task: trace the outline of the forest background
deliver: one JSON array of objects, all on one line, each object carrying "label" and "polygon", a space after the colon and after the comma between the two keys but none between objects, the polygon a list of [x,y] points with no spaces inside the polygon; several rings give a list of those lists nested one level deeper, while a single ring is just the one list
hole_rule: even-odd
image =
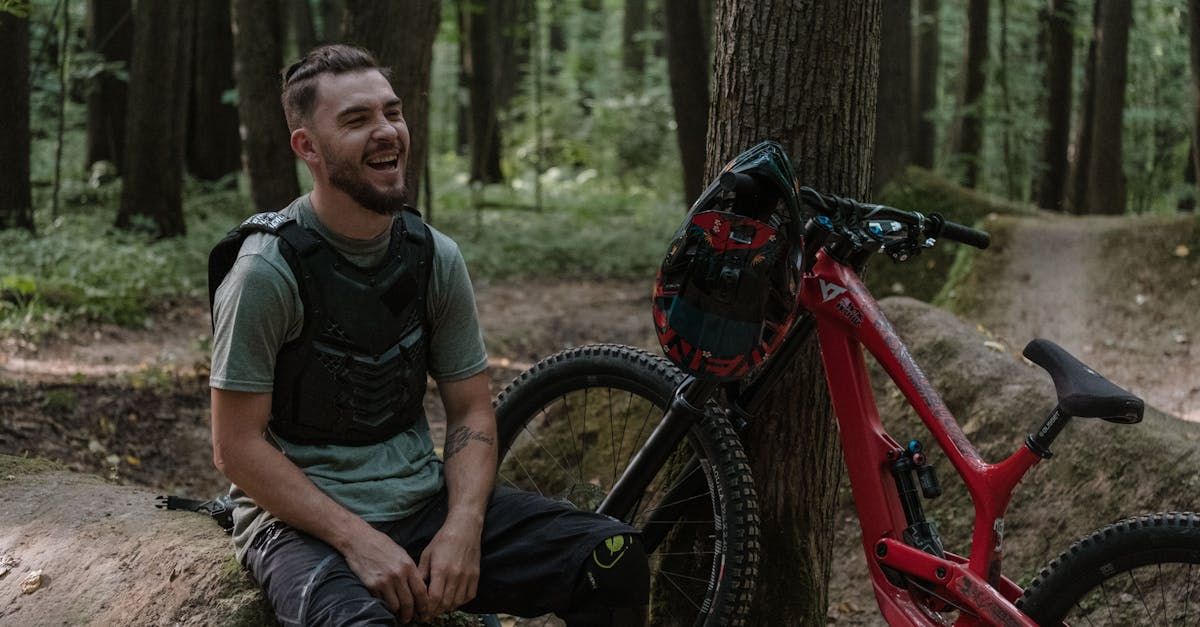
[{"label": "forest background", "polygon": [[[80,318],[138,324],[150,311],[204,295],[204,254],[218,236],[250,212],[280,208],[308,184],[287,149],[276,100],[279,67],[318,41],[341,39],[377,44],[383,58],[398,65],[398,83],[429,84],[427,101],[409,86],[406,107],[418,158],[409,175],[428,220],[461,241],[476,276],[650,276],[678,215],[702,185],[711,21],[706,3],[645,0],[506,1],[389,4],[260,0],[230,3],[197,1],[169,12],[151,2],[135,15],[130,2],[6,1],[0,40],[8,53],[0,105],[6,124],[0,172],[0,331],[29,336]],[[912,164],[1000,198],[1086,213],[1173,212],[1194,206],[1193,114],[1188,7],[1182,2],[1106,3],[1024,0],[959,3],[897,1],[884,3],[874,190]],[[412,40],[432,41],[431,53],[405,55],[366,26],[400,22]],[[1104,49],[1096,65],[1096,32],[1108,27],[1124,49]],[[1085,164],[1091,154],[1101,155],[1090,186]],[[22,134],[22,107],[28,107],[29,136]],[[137,71],[139,57],[162,67]],[[240,16],[247,37],[231,36]],[[143,21],[152,34],[136,38]]]}]

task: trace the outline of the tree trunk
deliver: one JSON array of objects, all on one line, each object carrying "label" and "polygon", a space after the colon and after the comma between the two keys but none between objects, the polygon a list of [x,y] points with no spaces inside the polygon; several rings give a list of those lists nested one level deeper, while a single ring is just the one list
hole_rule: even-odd
[{"label": "tree trunk", "polygon": [[575,48],[576,64],[575,71],[580,107],[585,115],[591,115],[598,86],[599,65],[602,54],[602,43],[604,35],[605,17],[602,0],[580,0],[578,24],[579,28],[576,34]]},{"label": "tree trunk", "polygon": [[226,0],[208,0],[194,4],[196,25],[191,102],[188,119],[188,139],[186,143],[186,157],[188,170],[199,179],[216,180],[240,169],[240,142],[238,127],[238,112],[234,105],[225,101],[225,94],[234,88],[233,65],[233,39],[231,26],[230,3]]},{"label": "tree trunk", "polygon": [[[790,153],[799,181],[825,191],[862,198],[869,190],[870,152],[874,131],[879,41],[881,1],[814,0],[802,3],[785,0],[720,0],[717,6],[714,81],[708,136],[708,174],[714,177],[726,161],[762,139],[778,139]],[[756,480],[762,518],[762,560],[749,625],[825,625],[836,482],[840,471],[836,431],[814,341],[786,368],[793,385],[781,386],[752,423],[744,438]],[[779,477],[803,477],[803,481],[782,481]]]},{"label": "tree trunk", "polygon": [[296,43],[298,55],[302,55],[316,46],[318,40],[310,0],[292,0],[288,11]]},{"label": "tree trunk", "polygon": [[1122,126],[1126,84],[1127,52],[1129,31],[1132,20],[1132,0],[1098,0],[1097,4],[1100,8],[1098,27],[1096,34],[1097,45],[1093,118],[1092,123],[1092,156],[1088,161],[1088,171],[1084,205],[1089,213],[1124,214],[1126,207],[1126,190],[1122,154]]},{"label": "tree trunk", "polygon": [[[105,71],[95,78],[87,97],[87,129],[85,165],[89,168],[97,161],[109,161],[119,168],[124,159],[125,120],[127,97],[127,83],[116,76],[115,72]],[[106,62],[119,62],[124,64],[124,69],[128,72],[132,57],[134,20],[130,0],[89,0],[87,4],[87,37],[89,50],[102,56]]]},{"label": "tree trunk", "polygon": [[548,70],[551,75],[556,75],[561,71],[568,47],[566,37],[566,13],[565,2],[550,2],[548,12],[548,33],[549,63]]},{"label": "tree trunk", "polygon": [[1191,213],[1195,212],[1197,201],[1196,184],[1197,180],[1196,173],[1196,158],[1195,143],[1189,149],[1188,159],[1185,165],[1184,178],[1185,183],[1191,188],[1187,194],[1180,199],[1177,205],[1178,212],[1183,213]]},{"label": "tree trunk", "polygon": [[[135,37],[129,89],[128,116],[126,122],[126,152],[121,199],[116,225],[121,228],[137,227],[135,215],[151,220],[159,237],[182,236],[186,230],[182,209],[182,196],[186,126],[182,121],[187,119],[194,9],[190,3],[160,2],[139,2],[135,8]],[[163,42],[175,42],[164,47]]]},{"label": "tree trunk", "polygon": [[1100,2],[1096,1],[1093,7],[1093,34],[1088,50],[1080,99],[1080,110],[1074,133],[1074,142],[1069,154],[1068,194],[1064,204],[1068,210],[1074,213],[1087,213],[1085,199],[1090,159],[1092,155],[1092,138],[1095,101],[1097,40],[1096,36],[1099,26]]},{"label": "tree trunk", "polygon": [[290,135],[280,102],[279,71],[282,66],[283,24],[281,17],[282,0],[233,0],[235,56],[235,73],[238,91],[238,111],[241,122],[242,158],[254,204],[258,211],[276,211],[285,207],[300,194],[295,159],[290,147]]},{"label": "tree trunk", "polygon": [[461,37],[465,44],[462,57],[462,68],[466,76],[469,94],[469,111],[467,128],[468,142],[470,146],[470,180],[486,183],[496,183],[504,180],[500,168],[500,141],[499,126],[496,108],[492,61],[495,56],[491,54],[494,41],[488,26],[492,21],[491,11],[494,0],[459,0]]},{"label": "tree trunk", "polygon": [[964,87],[962,101],[962,130],[956,151],[965,163],[963,182],[968,188],[975,188],[979,182],[979,172],[982,155],[984,112],[984,95],[986,84],[986,62],[988,54],[988,0],[969,0],[967,11],[967,34]]},{"label": "tree trunk", "polygon": [[706,138],[709,108],[709,96],[710,54],[708,49],[709,33],[703,21],[700,7],[710,0],[663,0],[666,28],[667,65],[676,125],[676,136],[681,158],[685,205],[693,202],[703,190],[705,181]]},{"label": "tree trunk", "polygon": [[[403,103],[404,115],[410,134],[410,148],[405,175],[409,196],[409,204],[417,207],[421,177],[429,153],[429,99],[433,46],[441,16],[441,1],[427,0],[420,2],[376,2],[368,0],[347,0],[344,25],[345,40],[365,47],[373,52],[381,64],[392,68],[391,85]],[[396,24],[404,24],[404,36],[396,36]]]},{"label": "tree trunk", "polygon": [[322,24],[321,41],[324,43],[332,43],[338,41],[342,38],[343,28],[343,16],[345,8],[343,0],[319,0],[320,7],[322,18]]},{"label": "tree trunk", "polygon": [[[1200,180],[1200,159],[1196,159],[1196,147],[1200,145],[1200,0],[1189,0],[1188,15],[1189,25],[1189,50],[1192,90],[1192,142],[1190,163],[1192,170],[1190,182],[1194,184]],[[1200,192],[1195,195],[1200,199]]]},{"label": "tree trunk", "polygon": [[875,143],[873,160],[872,193],[876,196],[886,183],[903,171],[910,161],[909,124],[912,117],[912,55],[911,0],[888,0],[882,3],[883,14],[880,34],[879,71],[875,128]]},{"label": "tree trunk", "polygon": [[499,110],[506,109],[513,97],[517,94],[526,74],[532,40],[531,23],[534,8],[532,0],[500,0],[497,6],[499,10],[492,14],[493,25],[492,30],[498,39],[493,67],[493,73],[495,89],[495,107]]},{"label": "tree trunk", "polygon": [[914,96],[914,120],[910,130],[913,131],[910,146],[913,164],[928,169],[933,169],[935,162],[936,128],[931,117],[937,105],[938,86],[937,81],[939,65],[940,47],[938,39],[939,31],[939,0],[919,0],[918,11],[917,57]]},{"label": "tree trunk", "polygon": [[1036,184],[1036,201],[1039,207],[1050,210],[1062,211],[1067,174],[1067,157],[1072,99],[1071,80],[1073,65],[1075,6],[1074,0],[1049,0],[1045,17],[1046,67],[1043,83],[1046,96],[1045,105],[1047,124],[1043,137],[1042,158],[1043,169]]},{"label": "tree trunk", "polygon": [[627,78],[627,84],[639,86],[645,71],[646,43],[643,38],[643,33],[646,29],[647,23],[647,13],[646,0],[625,0],[622,33],[622,66]]},{"label": "tree trunk", "polygon": [[6,12],[0,12],[0,58],[5,59],[0,65],[0,84],[6,87],[0,90],[0,119],[4,120],[4,132],[0,133],[0,230],[15,228],[34,230],[30,175],[30,53],[29,20]]}]

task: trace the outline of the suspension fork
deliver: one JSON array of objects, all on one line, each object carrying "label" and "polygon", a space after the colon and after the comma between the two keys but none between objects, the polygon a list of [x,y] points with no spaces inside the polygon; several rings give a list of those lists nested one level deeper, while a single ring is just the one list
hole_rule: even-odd
[{"label": "suspension fork", "polygon": [[[696,380],[689,377],[677,389],[668,410],[597,509],[599,513],[625,520],[644,495],[650,484],[694,424],[704,416],[704,406],[718,389],[718,383]],[[646,548],[652,551],[651,540],[655,546],[669,530],[670,524],[661,524],[678,518],[669,516],[677,510],[681,500],[699,493],[706,485],[701,473],[693,472],[700,462],[694,457],[687,462],[683,475],[685,480],[674,485],[662,501],[667,506],[652,513],[651,523],[645,526],[652,536],[645,539]],[[696,486],[692,478],[700,479],[700,485]]]}]

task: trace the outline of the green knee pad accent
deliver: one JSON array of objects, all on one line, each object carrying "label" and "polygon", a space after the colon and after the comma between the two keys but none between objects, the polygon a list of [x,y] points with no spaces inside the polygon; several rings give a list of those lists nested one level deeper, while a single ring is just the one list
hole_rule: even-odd
[{"label": "green knee pad accent", "polygon": [[649,596],[649,565],[639,537],[631,534],[620,534],[611,537],[598,544],[583,564],[583,570],[574,595],[577,604],[613,608],[634,607],[647,604]]}]

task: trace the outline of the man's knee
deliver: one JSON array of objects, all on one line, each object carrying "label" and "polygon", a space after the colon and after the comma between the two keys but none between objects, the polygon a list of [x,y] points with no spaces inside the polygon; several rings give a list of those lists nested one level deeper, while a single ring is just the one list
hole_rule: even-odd
[{"label": "man's knee", "polygon": [[622,610],[639,610],[648,604],[649,596],[649,567],[647,557],[639,537],[628,534],[620,534],[609,538],[597,545],[585,560],[572,599],[572,614],[578,618],[574,622],[568,616],[568,624],[592,624],[590,620],[578,620],[585,615],[606,616]]}]

